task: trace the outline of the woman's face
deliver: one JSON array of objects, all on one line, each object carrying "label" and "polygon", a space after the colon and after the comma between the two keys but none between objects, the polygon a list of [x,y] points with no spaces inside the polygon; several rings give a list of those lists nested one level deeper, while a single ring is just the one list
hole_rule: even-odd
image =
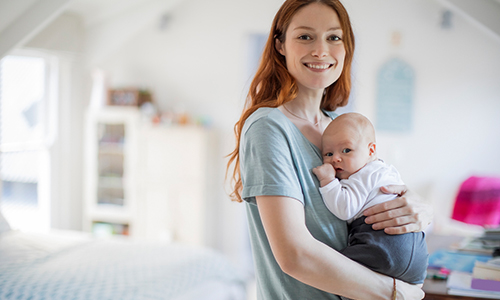
[{"label": "woman's face", "polygon": [[337,13],[330,7],[320,3],[312,3],[302,8],[293,16],[290,24],[287,30],[284,44],[277,40],[276,47],[281,54],[285,56],[287,68],[289,72],[296,80],[300,91],[311,90],[322,90],[334,83],[339,77],[343,69],[345,54],[345,48],[342,38],[343,34]]}]

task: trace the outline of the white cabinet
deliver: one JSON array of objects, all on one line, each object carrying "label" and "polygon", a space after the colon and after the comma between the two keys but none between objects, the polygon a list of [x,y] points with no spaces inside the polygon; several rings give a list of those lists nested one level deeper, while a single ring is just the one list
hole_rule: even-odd
[{"label": "white cabinet", "polygon": [[87,122],[85,146],[85,190],[83,224],[84,230],[93,232],[100,235],[107,233],[135,235],[136,207],[135,195],[137,191],[136,178],[138,174],[135,172],[138,153],[137,148],[138,139],[137,132],[140,116],[136,108],[122,108],[87,112]]},{"label": "white cabinet", "polygon": [[141,166],[142,172],[140,190],[140,199],[144,203],[141,220],[146,222],[146,226],[140,226],[147,231],[140,233],[145,236],[161,238],[170,233],[173,239],[192,244],[203,244],[205,235],[203,231],[205,222],[207,190],[207,165],[210,158],[209,154],[211,135],[210,131],[196,127],[161,127],[143,126],[141,133]]},{"label": "white cabinet", "polygon": [[208,174],[207,168],[210,157],[210,142],[213,136],[210,130],[193,126],[165,127],[152,125],[143,121],[137,108],[113,107],[98,111],[88,111],[86,173],[86,190],[84,220],[84,229],[98,234],[113,228],[122,229],[131,236],[159,240],[174,240],[196,245],[203,245],[205,241],[205,220]]}]

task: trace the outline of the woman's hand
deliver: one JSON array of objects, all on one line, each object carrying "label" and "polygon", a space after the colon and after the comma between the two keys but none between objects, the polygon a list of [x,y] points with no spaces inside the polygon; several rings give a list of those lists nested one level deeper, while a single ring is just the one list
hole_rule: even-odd
[{"label": "woman's hand", "polygon": [[387,234],[401,234],[409,232],[417,232],[422,231],[431,223],[433,216],[433,210],[431,206],[423,201],[420,196],[408,189],[403,185],[390,185],[392,186],[382,187],[380,189],[383,193],[390,194],[397,194],[400,196],[393,200],[373,206],[364,211],[364,215],[367,216],[365,223],[369,224],[373,224],[373,229],[376,230],[384,229]]}]

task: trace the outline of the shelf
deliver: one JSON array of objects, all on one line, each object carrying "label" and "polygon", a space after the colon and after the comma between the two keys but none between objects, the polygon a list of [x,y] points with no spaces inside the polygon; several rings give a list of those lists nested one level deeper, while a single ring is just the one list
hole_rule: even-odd
[{"label": "shelf", "polygon": [[99,154],[109,154],[120,155],[124,155],[124,144],[122,143],[99,142],[98,146],[98,150]]},{"label": "shelf", "polygon": [[[85,210],[83,223],[84,230],[101,234],[127,232],[134,237],[157,239],[163,239],[167,236],[173,236],[175,240],[196,245],[203,245],[205,237],[205,206],[208,188],[204,183],[208,176],[208,167],[214,150],[210,148],[213,143],[209,130],[193,127],[161,127],[143,123],[139,109],[111,107],[100,110],[89,110],[87,117],[85,164],[86,169]],[[200,183],[194,187],[190,184],[193,180]]]},{"label": "shelf", "polygon": [[116,235],[124,235],[128,236],[129,234],[129,224],[117,223],[104,222],[98,221],[94,221],[92,225],[92,234],[97,237],[108,237]]},{"label": "shelf", "polygon": [[130,223],[131,213],[127,206],[120,206],[105,204],[97,204],[89,213],[91,219],[95,221],[111,222],[118,223]]},{"label": "shelf", "polygon": [[113,189],[119,189],[123,190],[123,177],[113,176],[100,176],[98,182],[98,188]]}]

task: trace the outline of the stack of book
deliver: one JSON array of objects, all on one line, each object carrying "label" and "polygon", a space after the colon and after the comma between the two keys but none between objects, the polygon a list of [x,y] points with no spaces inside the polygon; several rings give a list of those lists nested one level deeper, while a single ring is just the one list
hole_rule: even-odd
[{"label": "stack of book", "polygon": [[500,292],[500,257],[497,257],[485,262],[476,261],[473,269],[471,283],[471,288],[476,289],[483,290]]},{"label": "stack of book", "polygon": [[[482,236],[478,237],[465,239],[461,244],[453,250],[457,250],[456,254],[466,254],[474,259],[468,261],[467,268],[453,269],[447,280],[448,294],[455,295],[493,299],[500,299],[500,255],[500,228],[486,228]],[[459,261],[464,261],[461,257]]]},{"label": "stack of book", "polygon": [[476,253],[493,255],[495,250],[500,248],[500,228],[486,228],[483,233],[481,237],[474,237],[466,238],[458,245],[453,249],[463,252]]}]

